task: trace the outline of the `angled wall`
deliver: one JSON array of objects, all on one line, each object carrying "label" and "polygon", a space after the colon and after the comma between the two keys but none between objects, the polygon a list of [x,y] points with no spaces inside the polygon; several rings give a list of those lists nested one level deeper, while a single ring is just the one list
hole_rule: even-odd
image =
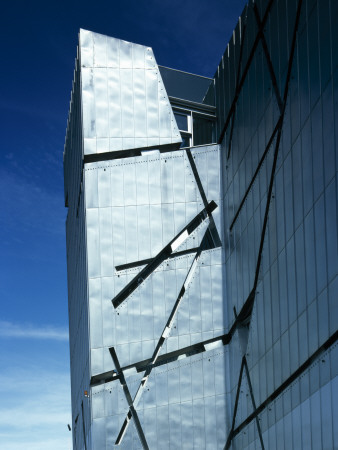
[{"label": "angled wall", "polygon": [[73,422],[73,448],[98,449],[117,446],[121,448],[157,448],[159,441],[164,448],[220,447],[225,439],[224,419],[226,390],[224,333],[225,309],[222,290],[220,157],[218,144],[180,150],[181,139],[163,83],[151,49],[93,33],[81,30],[64,156],[66,204],[69,208],[67,223],[68,270]]},{"label": "angled wall", "polygon": [[[98,193],[87,202],[87,220],[90,324],[92,381],[93,440],[99,449],[107,442],[113,446],[120,435],[120,448],[140,448],[140,439],[145,441],[150,448],[158,448],[158,441],[165,448],[204,448],[208,440],[216,447],[224,443],[225,431],[221,426],[225,399],[225,372],[224,349],[222,342],[209,342],[210,347],[219,347],[206,353],[200,343],[224,334],[224,307],[222,299],[220,232],[220,207],[219,150],[217,145],[192,149],[193,170],[185,150],[105,162],[85,164],[86,189]],[[134,404],[128,406],[128,397],[122,388],[125,382]],[[200,175],[202,194],[197,186],[194,169]],[[210,216],[215,227],[210,226]]]},{"label": "angled wall", "polygon": [[180,149],[181,139],[152,49],[81,30],[64,156],[66,204],[69,208],[67,223],[67,244],[74,449],[138,448],[164,449],[337,448],[337,322],[337,112],[338,60],[334,37],[338,15],[337,2],[330,0],[262,0],[248,2],[203,101],[216,105],[216,144]]},{"label": "angled wall", "polygon": [[337,6],[335,1],[249,1],[242,15],[215,75],[215,91],[222,161],[226,303],[228,310],[228,329],[238,328],[229,346],[230,387],[231,401],[227,406],[229,431],[226,448],[337,448],[337,413],[335,402],[338,384],[337,371],[337,188],[337,55],[334,42]]},{"label": "angled wall", "polygon": [[151,48],[109,37],[81,29],[79,39],[79,56],[81,63],[81,92],[82,98],[84,151],[85,155],[159,146],[164,144],[175,149],[181,140],[162,79]]}]

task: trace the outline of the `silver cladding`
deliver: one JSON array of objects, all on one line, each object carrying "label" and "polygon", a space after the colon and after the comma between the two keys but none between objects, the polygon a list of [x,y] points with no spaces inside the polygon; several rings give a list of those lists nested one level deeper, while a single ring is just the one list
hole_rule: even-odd
[{"label": "silver cladding", "polygon": [[[255,296],[247,339],[247,348],[243,347],[243,330],[237,330],[229,346],[229,384],[230,400],[227,404],[229,425],[235,420],[234,429],[239,431],[232,441],[233,448],[279,448],[337,448],[337,411],[329,397],[337,392],[337,364],[333,363],[337,349],[337,210],[337,52],[334,47],[334,32],[338,9],[335,1],[295,1],[249,2],[242,15],[215,75],[218,133],[222,142],[222,168],[224,227],[225,277],[228,329],[235,321],[234,307],[238,313],[246,302],[253,287]],[[278,131],[273,134],[281,113],[276,90],[286,100],[275,170],[272,174]],[[256,419],[246,422],[254,410],[246,370],[240,383],[240,369],[244,355],[247,363],[255,406],[263,405]],[[298,10],[299,14],[292,65],[288,80],[288,68]],[[271,175],[273,179],[271,197],[268,192]],[[257,22],[265,20],[261,30]],[[266,210],[266,232],[263,231]],[[308,364],[306,370],[301,370],[302,364]]]},{"label": "silver cladding", "polygon": [[181,139],[154,55],[151,48],[109,37],[86,30],[80,29],[79,57],[81,66],[81,84],[83,123],[83,149],[85,155],[110,152],[163,145],[176,145],[181,143]]},{"label": "silver cladding", "polygon": [[[121,366],[126,366],[151,357],[176,300],[194,258],[194,253],[165,260],[117,309],[113,308],[111,300],[144,266],[117,271],[116,266],[154,257],[205,207],[185,150],[161,154],[157,152],[145,156],[86,164],[85,171],[87,232],[89,301],[92,376],[115,368],[107,348],[114,346]],[[224,429],[218,427],[215,418],[216,404],[220,409],[220,398],[225,396],[225,371],[224,346],[154,368],[137,408],[149,447],[156,448],[156,443],[163,439],[163,446],[169,445],[175,448],[192,448],[193,443],[205,445],[205,434],[200,436],[201,419],[210,432],[213,443],[219,447],[224,440]],[[222,257],[220,248],[203,251],[176,315],[169,335],[161,348],[160,355],[224,334],[225,308],[222,298]],[[102,417],[116,438],[128,409],[119,380],[92,388],[93,428],[102,424]],[[221,233],[219,149],[217,145],[192,148],[192,154],[208,201],[214,200],[218,206],[213,215],[219,235]],[[198,247],[208,227],[208,218],[176,249],[180,251]],[[121,444],[121,448],[139,448],[140,444],[134,427],[129,426]],[[124,373],[132,397],[136,392],[143,374]],[[192,413],[194,407],[201,412],[197,415]]]},{"label": "silver cladding", "polygon": [[[92,387],[89,398],[82,397],[91,377],[116,368],[108,349],[114,347],[120,366],[133,366],[123,373],[131,396],[136,396],[143,374],[133,371],[134,364],[151,358],[161,336],[165,336],[157,358],[233,331],[229,346],[214,340],[203,352],[186,354],[151,369],[136,409],[149,449],[222,449],[230,439],[232,448],[338,448],[336,399],[338,395],[337,344],[337,132],[338,53],[334,44],[337,1],[264,0],[247,4],[214,77],[219,145],[191,148],[195,173],[185,149],[161,153],[164,145],[179,145],[180,138],[152,51],[144,47],[81,30],[79,56],[76,67],[65,149],[65,200],[68,207],[67,236],[73,424],[73,439],[83,449],[82,406],[87,447],[97,450],[113,447],[130,408],[118,379]],[[215,201],[218,207],[211,213],[224,247],[203,250],[197,259],[193,252],[164,260],[114,309],[112,301],[146,266],[205,206],[201,184],[208,202]],[[158,150],[126,158],[82,164],[82,156],[146,147]],[[176,252],[198,247],[210,223],[207,216],[181,244]],[[137,449],[142,447],[133,418],[118,448]],[[250,302],[251,306],[240,323],[235,318]],[[179,307],[167,329],[168,319],[179,298]],[[298,6],[299,20],[292,53],[292,45]],[[294,54],[288,79],[289,57]],[[187,289],[181,297],[181,287],[185,282]],[[144,265],[129,265],[140,260]]]}]

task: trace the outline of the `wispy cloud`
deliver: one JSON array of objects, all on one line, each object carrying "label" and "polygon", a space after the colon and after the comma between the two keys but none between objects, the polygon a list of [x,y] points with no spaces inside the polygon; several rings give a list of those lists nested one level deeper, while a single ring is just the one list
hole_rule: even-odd
[{"label": "wispy cloud", "polygon": [[71,449],[71,435],[67,428],[67,423],[71,423],[70,408],[70,396],[69,375],[66,370],[60,370],[55,367],[44,364],[44,357],[30,365],[14,369],[5,367],[0,376],[0,392],[2,400],[0,407],[0,448],[8,450],[38,450],[46,449],[50,450]]},{"label": "wispy cloud", "polygon": [[65,328],[59,328],[51,326],[35,326],[31,324],[18,324],[7,321],[0,321],[0,338],[15,338],[34,339],[47,340],[68,341],[68,330]]}]

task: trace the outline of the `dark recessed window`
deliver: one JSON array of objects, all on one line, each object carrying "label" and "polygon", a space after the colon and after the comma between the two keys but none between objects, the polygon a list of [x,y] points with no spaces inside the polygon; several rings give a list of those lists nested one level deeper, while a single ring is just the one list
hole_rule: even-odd
[{"label": "dark recessed window", "polygon": [[174,114],[179,130],[188,131],[188,119],[187,115],[175,112]]}]

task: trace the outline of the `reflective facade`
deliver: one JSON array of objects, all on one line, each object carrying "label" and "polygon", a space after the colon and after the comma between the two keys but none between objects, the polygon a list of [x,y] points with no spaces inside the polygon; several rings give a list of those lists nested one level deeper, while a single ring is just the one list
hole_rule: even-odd
[{"label": "reflective facade", "polygon": [[337,448],[337,336],[337,155],[336,148],[337,126],[337,53],[334,42],[337,19],[337,1],[295,1],[268,1],[250,2],[242,15],[215,75],[218,137],[221,142],[224,226],[225,278],[227,313],[226,329],[233,327],[237,317],[243,314],[243,327],[239,322],[229,347],[230,374],[226,448]]},{"label": "reflective facade", "polygon": [[288,0],[248,2],[212,80],[157,66],[152,49],[83,30],[80,32],[64,155],[67,220],[67,248],[74,449],[143,448],[157,449],[338,448],[337,415],[338,382],[337,333],[337,155],[336,151],[338,82],[337,55],[333,40],[338,8],[334,1]]}]

